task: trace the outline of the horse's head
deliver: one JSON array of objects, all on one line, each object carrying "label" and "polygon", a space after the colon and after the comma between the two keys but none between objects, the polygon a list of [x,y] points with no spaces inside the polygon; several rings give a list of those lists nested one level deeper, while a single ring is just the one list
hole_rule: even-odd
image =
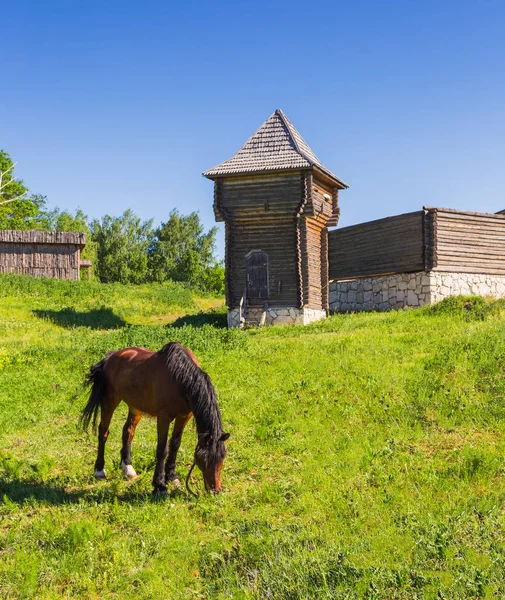
[{"label": "horse's head", "polygon": [[230,433],[224,433],[217,437],[210,433],[200,434],[194,457],[195,463],[202,472],[206,490],[217,494],[221,488],[221,480],[220,475],[226,453],[224,442],[229,438]]}]

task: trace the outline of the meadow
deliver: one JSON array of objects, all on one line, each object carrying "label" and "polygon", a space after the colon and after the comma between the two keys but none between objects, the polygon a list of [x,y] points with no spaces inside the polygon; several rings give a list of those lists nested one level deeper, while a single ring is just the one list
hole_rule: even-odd
[{"label": "meadow", "polygon": [[[433,307],[398,312],[336,315],[312,326],[227,331],[222,298],[200,297],[178,284],[128,286],[46,280],[0,275],[0,598],[10,598],[329,599],[460,599],[505,597],[505,303],[484,301],[479,298],[449,299]],[[133,444],[133,464],[140,476],[135,482],[123,481],[119,467],[120,432],[127,413],[124,406],[116,411],[106,449],[107,481],[97,482],[92,478],[96,449],[95,436],[78,429],[78,416],[87,398],[81,384],[88,368],[109,350],[136,344],[156,350],[172,339],[191,347],[216,384],[226,432],[231,432],[223,475],[224,492],[216,497],[205,494],[199,473],[193,478],[201,496],[195,499],[183,489],[170,488],[164,498],[150,495],[155,456],[155,421],[142,419]],[[186,476],[197,441],[193,424],[185,432],[179,457],[179,475]]]}]

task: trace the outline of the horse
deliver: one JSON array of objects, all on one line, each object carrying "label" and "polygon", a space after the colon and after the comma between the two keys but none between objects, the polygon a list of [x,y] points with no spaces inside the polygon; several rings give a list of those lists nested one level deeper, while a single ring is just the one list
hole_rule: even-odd
[{"label": "horse", "polygon": [[[157,418],[157,428],[156,465],[153,480],[153,493],[166,492],[168,481],[180,486],[176,470],[176,460],[184,428],[194,415],[198,437],[193,464],[185,481],[189,492],[189,477],[196,463],[202,472],[206,490],[215,493],[221,491],[221,472],[226,453],[224,442],[229,438],[229,433],[224,433],[215,390],[210,378],[201,368],[195,356],[190,350],[175,342],[170,342],[157,352],[138,347],[132,347],[109,353],[99,362],[91,367],[84,384],[91,387],[89,399],[80,416],[80,422],[85,431],[92,422],[95,432],[99,410],[98,447],[94,476],[98,481],[106,478],[104,452],[113,413],[122,400],[128,405],[129,410],[122,434],[121,467],[125,478],[132,480],[137,477],[131,458],[131,447],[136,427],[144,413]],[[168,450],[167,445],[169,427],[173,420],[174,424]]]}]

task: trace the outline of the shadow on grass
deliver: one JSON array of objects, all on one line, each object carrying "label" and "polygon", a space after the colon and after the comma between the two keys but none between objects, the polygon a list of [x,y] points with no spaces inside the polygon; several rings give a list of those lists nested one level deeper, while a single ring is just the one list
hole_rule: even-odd
[{"label": "shadow on grass", "polygon": [[201,327],[205,325],[210,325],[217,328],[227,328],[227,314],[222,312],[212,312],[202,312],[195,314],[188,315],[178,318],[171,323],[167,325],[167,327],[178,328],[188,325],[194,327]]},{"label": "shadow on grass", "polygon": [[73,504],[85,501],[104,503],[113,502],[117,500],[128,503],[162,502],[166,500],[181,498],[191,499],[185,491],[179,488],[175,488],[164,494],[154,494],[132,489],[119,493],[113,489],[97,484],[92,489],[82,490],[69,490],[60,485],[35,481],[6,480],[0,479],[0,498],[4,504],[8,502],[21,505],[27,502],[36,502],[49,505],[58,505]]},{"label": "shadow on grass", "polygon": [[0,480],[0,495],[4,499],[17,504],[21,504],[28,500],[33,500],[44,503],[58,505],[78,502],[87,495],[84,491],[66,491],[64,487],[37,482],[27,481],[20,481],[14,480],[10,481]]},{"label": "shadow on grass", "polygon": [[34,310],[33,314],[39,318],[48,320],[59,326],[67,328],[80,327],[87,327],[93,329],[118,329],[123,327],[127,324],[109,308],[101,307],[103,308],[90,310],[85,312],[76,310],[72,308],[66,308],[59,310]]}]

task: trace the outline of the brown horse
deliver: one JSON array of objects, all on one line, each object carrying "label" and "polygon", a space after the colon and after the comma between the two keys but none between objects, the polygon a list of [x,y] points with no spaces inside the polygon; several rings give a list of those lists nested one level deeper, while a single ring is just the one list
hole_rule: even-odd
[{"label": "brown horse", "polygon": [[[158,440],[156,456],[157,460],[153,480],[154,492],[166,491],[166,480],[180,484],[175,468],[183,431],[191,416],[195,417],[198,439],[193,462],[202,470],[206,489],[216,493],[222,488],[220,475],[226,452],[224,443],[230,435],[223,431],[215,390],[208,375],[201,369],[193,353],[179,344],[173,342],[166,345],[158,353],[135,347],[109,353],[103,360],[91,367],[85,384],[92,386],[88,402],[81,414],[81,423],[86,430],[92,421],[95,429],[99,409],[101,416],[98,432],[98,451],[94,475],[96,479],[105,479],[104,458],[105,444],[109,434],[109,427],[114,411],[122,400],[129,406],[129,412],[122,434],[121,466],[124,476],[130,479],[137,477],[131,461],[131,445],[137,424],[144,413],[157,417]],[[167,444],[169,427],[175,421],[168,451]]]}]

